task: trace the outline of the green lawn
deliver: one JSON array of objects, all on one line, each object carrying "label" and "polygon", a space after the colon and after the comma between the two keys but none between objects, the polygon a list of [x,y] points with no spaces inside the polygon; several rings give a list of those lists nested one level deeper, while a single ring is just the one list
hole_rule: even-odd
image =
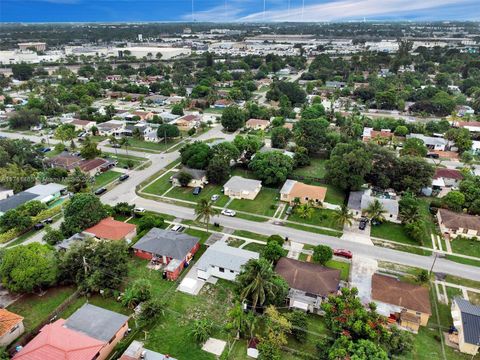
[{"label": "green lawn", "polygon": [[174,145],[181,141],[181,139],[180,138],[167,141],[166,143],[162,141],[158,143],[141,140],[132,138],[129,138],[130,148],[133,150],[139,150],[137,149],[143,150],[160,151],[158,152],[164,151]]},{"label": "green lawn", "polygon": [[336,230],[340,230],[344,229],[340,225],[335,222],[334,215],[335,211],[328,209],[315,209],[313,215],[309,218],[301,218],[294,209],[293,213],[288,217],[288,220],[301,223],[318,226],[330,228]]},{"label": "green lawn", "polygon": [[245,230],[235,230],[232,235],[236,235],[242,237],[258,240],[266,242],[269,237],[269,236],[258,234]]},{"label": "green lawn", "polygon": [[472,256],[479,257],[480,259],[480,241],[473,240],[469,239],[458,238],[451,240],[451,243],[452,251],[456,253]]},{"label": "green lawn", "polygon": [[341,270],[341,279],[347,281],[349,276],[350,268],[350,264],[351,263],[342,261],[334,260],[332,259],[325,264],[325,266],[336,269]]},{"label": "green lawn", "polygon": [[133,163],[133,167],[137,166],[141,163],[147,161],[148,159],[143,157],[139,157],[131,155],[120,154],[116,155],[114,152],[110,153],[103,152],[103,154],[108,156],[110,158],[114,159],[118,161],[117,167],[126,168],[127,166],[127,161],[131,161]]},{"label": "green lawn", "polygon": [[194,236],[200,238],[200,243],[204,244],[206,240],[210,237],[212,233],[211,232],[201,231],[203,230],[191,229],[187,228],[184,232],[189,235]]},{"label": "green lawn", "polygon": [[33,329],[46,319],[50,314],[53,311],[69,297],[76,290],[72,287],[56,287],[48,290],[42,297],[35,294],[24,295],[14,303],[8,307],[8,310],[24,317],[24,322],[25,330],[29,331]]},{"label": "green lawn", "polygon": [[316,228],[309,226],[302,225],[285,222],[285,226],[293,228],[304,231],[320,234],[332,236],[336,237],[340,237],[342,236],[342,232],[337,231],[333,230],[328,230]]},{"label": "green lawn", "polygon": [[231,209],[246,212],[259,215],[269,216],[273,216],[276,209],[277,199],[279,196],[278,189],[266,188],[264,186],[254,200],[240,199],[234,199],[227,208]]},{"label": "green lawn", "polygon": [[240,176],[244,178],[255,179],[257,179],[254,173],[251,171],[247,169],[240,167],[235,167],[232,171],[231,176]]},{"label": "green lawn", "polygon": [[257,243],[252,243],[254,242],[250,243],[249,243],[243,247],[243,249],[252,251],[257,252],[261,252],[265,245]]},{"label": "green lawn", "polygon": [[222,186],[210,184],[206,184],[202,190],[199,195],[193,195],[193,188],[189,187],[175,187],[164,196],[193,202],[197,202],[201,199],[205,199],[210,200],[213,195],[220,195],[220,197],[215,203],[216,206],[222,206],[226,204],[228,200],[227,196],[223,195],[222,191]]},{"label": "green lawn", "polygon": [[107,171],[95,177],[95,181],[94,186],[95,188],[99,188],[104,186],[111,182],[119,177],[122,173],[116,171],[110,170]]},{"label": "green lawn", "polygon": [[232,247],[238,248],[245,243],[245,240],[242,240],[233,238],[229,238],[227,241],[228,245]]},{"label": "green lawn", "polygon": [[[401,243],[413,245],[420,245],[416,241],[409,236],[406,232],[403,225],[386,221],[380,225],[376,225],[371,227],[371,236],[389,240]],[[424,245],[428,246],[428,242],[426,240]]]},{"label": "green lawn", "polygon": [[321,184],[321,186],[325,186],[328,190],[326,194],[325,201],[326,202],[333,204],[340,205],[344,204],[346,196],[345,192],[337,187],[334,186],[329,184]]},{"label": "green lawn", "polygon": [[170,181],[170,177],[174,175],[176,173],[173,171],[169,171],[163,175],[158,179],[147,187],[143,189],[143,192],[152,194],[157,195],[162,195],[172,186]]},{"label": "green lawn", "polygon": [[293,171],[293,174],[298,176],[312,178],[318,178],[323,179],[325,176],[325,165],[326,159],[314,158],[313,158],[310,165],[304,167],[298,168]]}]

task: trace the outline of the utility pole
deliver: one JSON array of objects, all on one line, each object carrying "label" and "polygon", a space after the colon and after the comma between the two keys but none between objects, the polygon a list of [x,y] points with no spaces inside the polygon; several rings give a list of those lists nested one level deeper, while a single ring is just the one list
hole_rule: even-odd
[{"label": "utility pole", "polygon": [[433,270],[434,266],[438,256],[438,254],[439,253],[435,252],[435,256],[431,267],[429,273],[429,275],[430,277]]}]

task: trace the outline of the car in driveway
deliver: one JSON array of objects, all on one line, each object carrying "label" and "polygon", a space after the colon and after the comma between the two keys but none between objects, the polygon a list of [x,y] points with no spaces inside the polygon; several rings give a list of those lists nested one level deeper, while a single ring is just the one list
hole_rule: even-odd
[{"label": "car in driveway", "polygon": [[124,181],[128,179],[129,177],[129,175],[128,174],[124,174],[119,177],[119,181]]},{"label": "car in driveway", "polygon": [[218,200],[220,197],[220,195],[216,194],[215,194],[211,196],[211,201],[215,201],[214,202]]},{"label": "car in driveway", "polygon": [[107,191],[107,189],[103,187],[101,188],[100,188],[95,191],[95,195],[101,195]]},{"label": "car in driveway", "polygon": [[344,249],[335,249],[333,252],[334,255],[336,256],[343,257],[348,259],[352,259],[353,255],[351,251]]},{"label": "car in driveway", "polygon": [[200,187],[195,187],[193,190],[192,194],[195,195],[199,195],[201,192],[202,188]]},{"label": "car in driveway", "polygon": [[293,207],[291,206],[289,206],[286,210],[286,212],[284,212],[288,215],[291,215],[293,211]]},{"label": "car in driveway", "polygon": [[365,230],[367,226],[368,222],[368,219],[364,218],[361,218],[359,224],[359,229],[361,230]]},{"label": "car in driveway", "polygon": [[221,214],[227,216],[232,217],[236,216],[236,212],[232,210],[227,209],[223,209],[221,212]]}]

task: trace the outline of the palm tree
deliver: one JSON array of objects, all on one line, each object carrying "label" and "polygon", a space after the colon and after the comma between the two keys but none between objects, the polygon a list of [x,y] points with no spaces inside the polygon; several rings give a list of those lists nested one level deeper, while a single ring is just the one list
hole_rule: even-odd
[{"label": "palm tree", "polygon": [[351,226],[352,225],[354,216],[353,215],[345,204],[343,204],[340,209],[335,210],[333,217],[336,223],[343,227],[346,223],[346,225]]},{"label": "palm tree", "polygon": [[109,143],[114,147],[116,156],[118,159],[117,147],[115,146],[119,144],[119,143],[117,139],[114,135],[111,135],[109,138]]},{"label": "palm tree", "polygon": [[309,202],[302,204],[297,207],[296,207],[295,211],[298,215],[301,218],[306,219],[310,219],[313,215],[315,210],[311,203]]},{"label": "palm tree", "polygon": [[127,157],[128,155],[128,146],[130,146],[130,143],[128,138],[124,137],[120,140],[120,145],[123,146],[125,146]]},{"label": "palm tree", "polygon": [[249,300],[253,308],[256,309],[257,305],[263,306],[267,299],[274,296],[275,284],[275,274],[273,271],[272,266],[266,259],[261,259],[257,260],[250,260],[245,264],[241,273],[236,277],[241,289],[240,297],[242,301]]},{"label": "palm tree", "polygon": [[208,227],[210,219],[214,216],[218,214],[218,210],[213,207],[213,203],[212,202],[208,200],[203,198],[197,203],[195,210],[195,215],[199,216],[199,218],[203,220],[206,226],[207,232],[208,234]]},{"label": "palm tree", "polygon": [[385,217],[383,215],[386,211],[383,206],[381,202],[377,199],[373,199],[375,200],[369,204],[365,211],[371,221],[373,221],[381,223],[385,221]]}]

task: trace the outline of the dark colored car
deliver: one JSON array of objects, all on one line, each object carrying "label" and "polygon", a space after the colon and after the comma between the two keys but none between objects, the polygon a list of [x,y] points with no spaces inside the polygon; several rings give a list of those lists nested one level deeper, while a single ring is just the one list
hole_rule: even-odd
[{"label": "dark colored car", "polygon": [[343,249],[338,249],[334,250],[334,255],[337,256],[343,257],[349,259],[351,259],[353,255],[351,251]]},{"label": "dark colored car", "polygon": [[121,145],[119,144],[112,144],[111,146],[114,148],[121,148]]},{"label": "dark colored car", "polygon": [[46,218],[48,219],[44,219],[43,221],[40,221],[44,224],[50,224],[54,221],[50,218]]},{"label": "dark colored car", "polygon": [[359,223],[359,229],[361,230],[365,230],[365,227],[366,229],[368,223],[368,219],[362,218]]},{"label": "dark colored car", "polygon": [[95,191],[95,195],[100,195],[106,192],[107,190],[108,189],[101,187],[103,188],[100,188]]},{"label": "dark colored car", "polygon": [[428,158],[438,159],[439,158],[439,154],[435,153],[429,153],[425,156]]},{"label": "dark colored car", "polygon": [[198,195],[200,194],[202,189],[200,188],[202,187],[195,187],[193,190],[193,195]]},{"label": "dark colored car", "polygon": [[43,153],[46,153],[52,150],[50,149],[52,148],[46,147],[48,148],[43,148],[39,150]]},{"label": "dark colored car", "polygon": [[44,228],[46,226],[42,223],[38,223],[34,225],[34,229],[36,230],[40,230]]},{"label": "dark colored car", "polygon": [[119,179],[120,181],[124,181],[128,179],[129,177],[129,175],[128,174],[124,174],[120,176]]}]

